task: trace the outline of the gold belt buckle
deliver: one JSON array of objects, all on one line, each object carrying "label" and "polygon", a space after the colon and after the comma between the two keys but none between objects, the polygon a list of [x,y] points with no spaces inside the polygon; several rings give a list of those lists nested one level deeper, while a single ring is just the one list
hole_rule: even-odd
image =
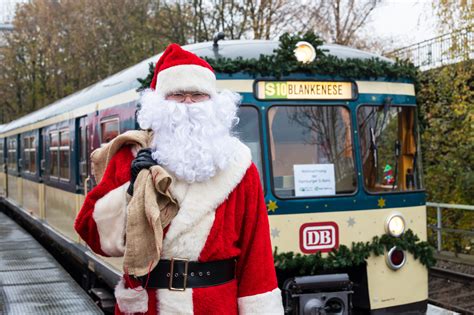
[{"label": "gold belt buckle", "polygon": [[[170,264],[171,264],[170,269],[169,289],[169,290],[174,291],[185,291],[186,289],[188,273],[188,269],[189,259],[179,258],[172,258]],[[177,261],[181,261],[185,263],[185,269],[183,274],[182,274],[184,278],[183,281],[183,288],[177,288],[173,287],[174,267],[174,262]]]}]

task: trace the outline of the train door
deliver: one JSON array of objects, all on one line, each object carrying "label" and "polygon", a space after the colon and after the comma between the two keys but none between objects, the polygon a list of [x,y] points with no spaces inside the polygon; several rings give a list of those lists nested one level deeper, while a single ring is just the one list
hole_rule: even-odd
[{"label": "train door", "polygon": [[6,146],[6,138],[1,138],[0,141],[0,153],[1,151],[0,160],[0,168],[1,166],[0,172],[1,176],[0,177],[1,178],[0,185],[0,196],[6,197],[7,187],[8,183],[7,178],[7,164],[6,153],[7,155]]},{"label": "train door", "polygon": [[40,182],[44,182],[45,177],[46,173],[46,151],[47,137],[47,133],[45,129],[41,128],[39,132],[40,142],[39,140],[39,145],[38,149],[40,157],[39,156],[40,161],[39,166],[39,172]]},{"label": "train door", "polygon": [[47,131],[42,127],[39,131],[39,138],[37,150],[38,154],[37,160],[39,161],[38,173],[39,179],[39,207],[40,217],[44,219],[45,217],[45,185],[44,183],[47,175],[46,162],[46,148],[49,143],[47,138],[48,136]]},{"label": "train door", "polygon": [[18,152],[18,141],[19,135],[15,135],[7,138],[7,177],[8,185],[7,196],[14,201],[19,202],[18,181],[19,183]]},{"label": "train door", "polygon": [[38,145],[39,139],[37,130],[32,130],[21,134],[20,139],[20,145],[22,149],[20,153],[20,164],[21,184],[22,204],[24,208],[32,215],[39,217],[40,215],[39,198],[41,191],[38,175],[38,165],[37,160],[38,152]]},{"label": "train door", "polygon": [[76,128],[77,150],[78,154],[77,159],[77,168],[76,166],[78,180],[77,187],[78,192],[82,193],[85,195],[90,188],[90,160],[89,162],[90,148],[89,137],[90,133],[87,116],[83,116],[76,119]]}]

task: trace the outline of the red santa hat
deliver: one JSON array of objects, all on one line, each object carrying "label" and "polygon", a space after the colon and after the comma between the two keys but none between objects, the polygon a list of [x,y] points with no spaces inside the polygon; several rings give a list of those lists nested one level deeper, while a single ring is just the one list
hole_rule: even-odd
[{"label": "red santa hat", "polygon": [[165,95],[173,92],[182,91],[198,91],[212,95],[216,93],[216,77],[212,68],[207,62],[196,55],[190,52],[184,50],[177,44],[172,43],[168,46],[156,64],[153,79],[149,88],[159,91]]}]

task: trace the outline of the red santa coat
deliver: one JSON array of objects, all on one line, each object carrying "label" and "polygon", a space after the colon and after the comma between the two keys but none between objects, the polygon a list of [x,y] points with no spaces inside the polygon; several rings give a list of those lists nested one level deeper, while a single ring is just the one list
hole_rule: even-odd
[{"label": "red santa coat", "polygon": [[[257,168],[251,161],[250,150],[241,142],[236,149],[236,158],[226,170],[220,172],[206,182],[189,184],[175,179],[170,187],[170,192],[178,202],[180,207],[178,214],[171,222],[163,240],[162,260],[176,257],[203,262],[237,258],[236,279],[221,285],[204,288],[187,289],[183,292],[171,291],[167,289],[148,289],[143,291],[130,289],[121,280],[116,289],[116,296],[120,306],[119,310],[124,313],[173,314],[283,314],[283,310],[280,291],[277,286],[270,239],[268,217]],[[124,147],[111,160],[100,183],[88,194],[75,223],[76,230],[92,249],[99,254],[106,256],[122,256],[124,251],[124,235],[126,204],[126,192],[130,177],[130,164],[134,156],[130,148]]]}]

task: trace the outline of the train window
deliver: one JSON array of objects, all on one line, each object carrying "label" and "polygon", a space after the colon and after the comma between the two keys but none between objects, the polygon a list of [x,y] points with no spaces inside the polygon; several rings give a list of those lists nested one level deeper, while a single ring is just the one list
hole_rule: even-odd
[{"label": "train window", "polygon": [[36,171],[36,150],[37,144],[36,137],[31,135],[30,140],[29,161],[29,169],[30,173],[35,173]]},{"label": "train window", "polygon": [[4,168],[5,159],[4,154],[5,153],[4,146],[4,139],[2,138],[0,138],[0,172],[4,172],[5,171]]},{"label": "train window", "polygon": [[356,177],[354,165],[353,148],[349,110],[342,106],[316,106],[273,106],[269,109],[268,114],[270,137],[271,161],[272,165],[274,193],[280,198],[327,196],[352,193],[356,191]]},{"label": "train window", "polygon": [[8,169],[11,171],[17,171],[17,141],[16,137],[14,138],[9,138],[7,141],[7,148],[8,152],[7,153],[8,165]]},{"label": "train window", "polygon": [[25,135],[23,138],[23,155],[24,171],[31,173],[35,173],[36,171],[36,137],[33,135]]},{"label": "train window", "polygon": [[62,130],[60,131],[55,131],[50,133],[50,164],[51,162],[50,175],[51,177],[56,178],[63,180],[70,180],[70,139],[68,130]]},{"label": "train window", "polygon": [[22,139],[23,157],[22,156],[23,165],[20,167],[23,167],[23,171],[28,172],[29,172],[29,149],[29,143],[30,141],[29,136],[23,136]]},{"label": "train window", "polygon": [[59,136],[60,141],[59,154],[59,174],[61,179],[69,180],[70,176],[69,177],[70,163],[70,142],[69,131],[60,131]]},{"label": "train window", "polygon": [[107,143],[109,142],[116,137],[120,133],[119,124],[119,118],[108,118],[103,120],[100,124],[101,128],[101,144]]},{"label": "train window", "polygon": [[59,167],[58,162],[59,158],[58,154],[59,144],[59,134],[56,130],[56,132],[51,132],[49,142],[50,140],[50,176],[52,177],[59,178]]},{"label": "train window", "polygon": [[386,106],[361,106],[357,111],[364,179],[364,185],[369,192],[377,192],[404,191],[422,188],[420,163],[418,155],[417,143],[418,136],[415,123],[416,112],[414,107]]},{"label": "train window", "polygon": [[259,122],[259,116],[258,111],[255,107],[249,106],[240,106],[238,114],[239,118],[239,122],[235,130],[236,134],[251,150],[252,155],[252,159],[256,166],[260,174],[261,181],[263,186],[262,156],[261,147],[261,140]]}]

